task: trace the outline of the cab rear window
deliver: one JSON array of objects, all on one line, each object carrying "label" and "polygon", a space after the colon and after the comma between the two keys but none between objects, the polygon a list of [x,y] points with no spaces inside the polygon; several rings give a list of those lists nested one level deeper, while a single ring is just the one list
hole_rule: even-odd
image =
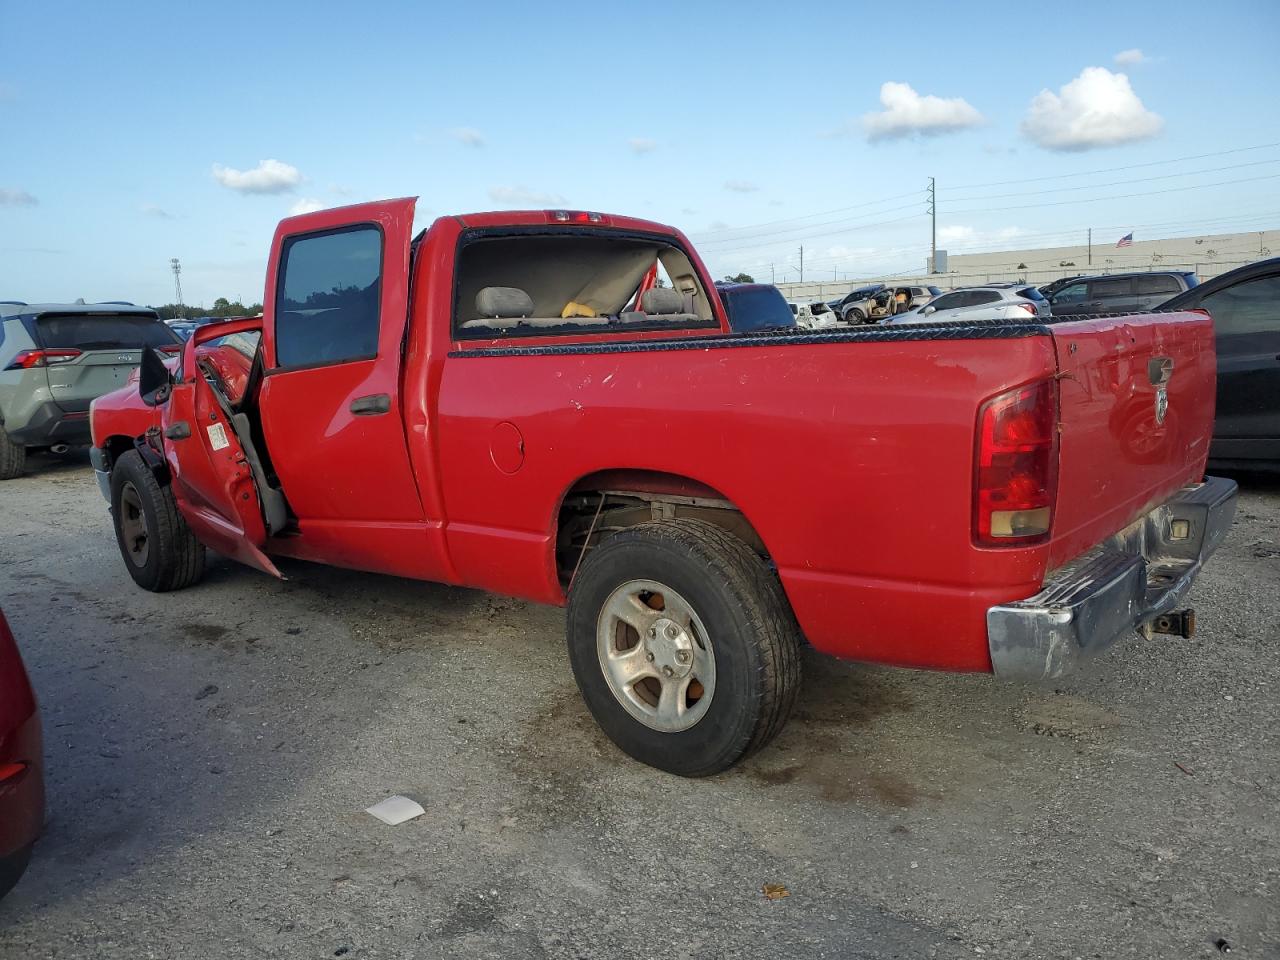
[{"label": "cab rear window", "polygon": [[98,350],[138,350],[147,347],[158,347],[181,342],[180,338],[155,317],[128,315],[47,314],[37,318],[35,325],[36,339],[44,348],[71,348],[83,351]]}]

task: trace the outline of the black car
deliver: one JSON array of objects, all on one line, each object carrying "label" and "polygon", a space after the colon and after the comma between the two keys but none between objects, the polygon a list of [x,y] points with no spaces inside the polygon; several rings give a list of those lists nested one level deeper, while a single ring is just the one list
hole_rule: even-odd
[{"label": "black car", "polygon": [[1208,281],[1163,304],[1161,309],[1206,309],[1215,321],[1218,382],[1214,436],[1210,449],[1210,460],[1220,467],[1280,469],[1280,257],[1243,266]]},{"label": "black car", "polygon": [[1157,308],[1173,297],[1197,286],[1198,280],[1193,271],[1155,271],[1112,274],[1079,278],[1061,287],[1049,297],[1052,315],[1083,315],[1140,312]]},{"label": "black car", "polygon": [[730,327],[733,332],[746,332],[772,329],[793,328],[797,326],[795,314],[780,291],[770,284],[720,282],[715,285],[728,316]]}]

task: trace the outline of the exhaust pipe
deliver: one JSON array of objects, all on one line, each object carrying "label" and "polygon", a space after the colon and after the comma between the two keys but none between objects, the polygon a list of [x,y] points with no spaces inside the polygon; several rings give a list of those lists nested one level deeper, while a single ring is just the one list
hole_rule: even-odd
[{"label": "exhaust pipe", "polygon": [[52,445],[49,449],[53,454],[62,454],[67,452],[70,448],[68,444],[62,443]]}]

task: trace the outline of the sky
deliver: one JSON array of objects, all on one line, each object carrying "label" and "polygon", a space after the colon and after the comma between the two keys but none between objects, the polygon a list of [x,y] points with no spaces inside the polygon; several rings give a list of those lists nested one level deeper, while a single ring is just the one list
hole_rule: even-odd
[{"label": "sky", "polygon": [[929,251],[928,179],[937,178],[938,245],[955,253],[1079,243],[1090,226],[1098,242],[1280,227],[1279,3],[1274,0],[1050,5],[1024,3],[645,3],[307,3],[117,4],[0,1],[0,299],[47,301],[121,299],[158,305],[174,298],[170,258],[180,258],[185,302],[210,305],[215,297],[260,301],[273,226],[291,212],[396,196],[418,195],[420,226],[441,215],[494,209],[562,207],[627,214],[673,224],[689,234],[715,275],[744,272],[767,281],[799,280],[799,247],[804,246],[806,280],[921,272]]}]

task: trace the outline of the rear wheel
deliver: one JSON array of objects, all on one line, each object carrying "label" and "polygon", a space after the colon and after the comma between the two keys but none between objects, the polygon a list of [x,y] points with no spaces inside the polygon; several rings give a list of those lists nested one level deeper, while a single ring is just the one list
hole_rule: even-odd
[{"label": "rear wheel", "polygon": [[139,586],[157,592],[181,589],[198,581],[203,573],[206,549],[192,534],[178,510],[170,487],[161,487],[138,453],[131,451],[117,459],[111,473],[111,504],[117,540],[126,568]]},{"label": "rear wheel", "polygon": [[845,317],[847,323],[860,325],[866,322],[865,314],[859,309],[854,308],[849,310]]},{"label": "rear wheel", "polygon": [[642,523],[610,538],[589,553],[571,589],[567,622],[569,656],[583,697],[602,730],[624,751],[639,761],[682,776],[704,776],[721,772],[769,742],[783,726],[793,706],[800,679],[799,632],[777,576],[746,544],[714,525],[686,518]]},{"label": "rear wheel", "polygon": [[26,449],[24,445],[13,441],[6,432],[4,426],[0,423],[0,480],[6,480],[15,478],[21,475],[25,466],[26,454]]}]

